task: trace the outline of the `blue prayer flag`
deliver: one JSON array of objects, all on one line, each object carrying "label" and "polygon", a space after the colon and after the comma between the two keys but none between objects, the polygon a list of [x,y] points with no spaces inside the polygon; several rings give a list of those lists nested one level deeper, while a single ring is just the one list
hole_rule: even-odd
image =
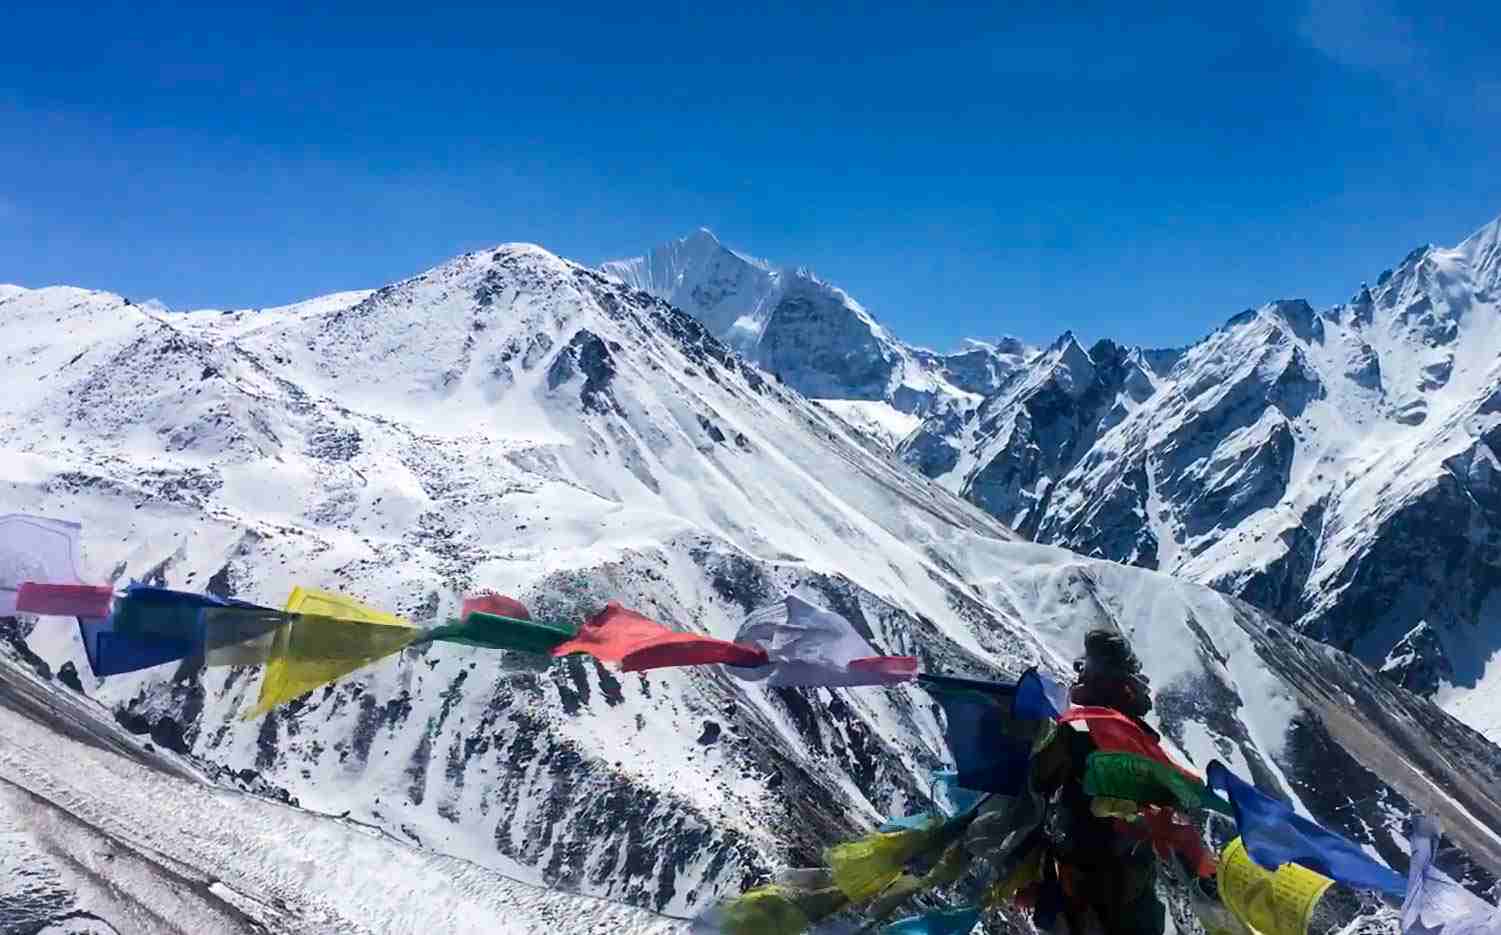
[{"label": "blue prayer flag", "polygon": [[208,638],[203,620],[203,611],[210,608],[241,608],[264,612],[263,608],[241,601],[132,583],[123,596],[115,600],[111,614],[105,618],[77,618],[92,672],[100,677],[122,674],[205,654]]},{"label": "blue prayer flag", "polygon": [[918,682],[940,703],[946,718],[945,739],[955,760],[957,786],[972,790],[1016,796],[1025,790],[1032,746],[1043,723],[1057,715],[1048,690],[1049,680],[1032,668],[1015,684],[924,674],[918,675]]},{"label": "blue prayer flag", "polygon": [[115,632],[113,615],[103,618],[77,618],[82,639],[91,669],[96,677],[112,676],[148,668],[189,657],[194,653],[194,642],[156,635],[134,636]]},{"label": "blue prayer flag", "polygon": [[935,823],[968,812],[979,804],[985,797],[985,793],[959,786],[957,772],[940,770],[931,772],[930,795],[936,810],[912,815],[890,817],[877,829],[883,832],[927,827]]},{"label": "blue prayer flag", "polygon": [[1286,863],[1297,864],[1352,887],[1376,890],[1395,896],[1404,896],[1407,884],[1402,876],[1370,857],[1355,843],[1296,814],[1288,804],[1272,798],[1234,775],[1220,761],[1212,761],[1206,770],[1209,788],[1226,793],[1230,799],[1241,836],[1251,859],[1265,869],[1274,870]]},{"label": "blue prayer flag", "polygon": [[1042,673],[1034,667],[1024,672],[1017,685],[1014,706],[1015,717],[1031,720],[1056,719],[1069,707],[1067,687]]}]

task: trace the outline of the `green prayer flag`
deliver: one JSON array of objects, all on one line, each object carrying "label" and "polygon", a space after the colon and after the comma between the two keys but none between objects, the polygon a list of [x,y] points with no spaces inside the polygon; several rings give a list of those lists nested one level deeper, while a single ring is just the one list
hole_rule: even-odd
[{"label": "green prayer flag", "polygon": [[128,594],[114,601],[112,615],[113,630],[117,633],[136,638],[157,637],[174,639],[197,643],[201,638],[200,612],[205,608],[203,604],[168,601],[159,603],[146,601]]},{"label": "green prayer flag", "polygon": [[555,647],[575,637],[577,631],[572,625],[518,619],[474,611],[462,620],[450,620],[447,624],[431,629],[422,637],[423,641],[441,641],[486,648],[548,654]]},{"label": "green prayer flag", "polygon": [[269,661],[277,631],[291,622],[292,616],[284,612],[265,608],[216,607],[203,609],[202,616],[204,638],[205,664],[209,666],[237,666],[265,664]]},{"label": "green prayer flag", "polygon": [[1233,816],[1229,803],[1210,791],[1202,781],[1195,781],[1167,765],[1147,757],[1131,753],[1097,751],[1088,756],[1083,788],[1087,795],[1123,799],[1142,804],[1166,805],[1188,810],[1205,809]]}]

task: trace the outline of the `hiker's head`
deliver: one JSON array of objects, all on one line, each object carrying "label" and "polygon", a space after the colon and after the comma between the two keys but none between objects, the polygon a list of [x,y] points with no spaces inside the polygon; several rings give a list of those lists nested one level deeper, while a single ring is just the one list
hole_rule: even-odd
[{"label": "hiker's head", "polygon": [[1145,715],[1152,707],[1149,679],[1141,670],[1141,664],[1125,637],[1115,630],[1098,629],[1089,632],[1085,639],[1085,655],[1074,662],[1076,678],[1070,692],[1070,699],[1073,704],[1108,707],[1138,717]]}]

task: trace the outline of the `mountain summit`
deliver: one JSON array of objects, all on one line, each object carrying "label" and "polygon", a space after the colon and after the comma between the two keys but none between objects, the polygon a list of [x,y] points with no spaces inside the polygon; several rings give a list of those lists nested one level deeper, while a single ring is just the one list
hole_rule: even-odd
[{"label": "mountain summit", "polygon": [[964,399],[995,389],[1025,357],[1025,349],[1014,341],[993,345],[976,342],[949,356],[900,342],[851,296],[803,268],[782,268],[724,247],[707,228],[656,248],[641,257],[604,263],[603,272],[694,315],[720,340],[808,397],[886,402],[903,413],[926,412],[942,401]]}]

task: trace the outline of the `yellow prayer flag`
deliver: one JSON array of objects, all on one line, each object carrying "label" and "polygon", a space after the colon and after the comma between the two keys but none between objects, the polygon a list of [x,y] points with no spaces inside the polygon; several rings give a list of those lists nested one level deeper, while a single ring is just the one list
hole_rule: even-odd
[{"label": "yellow prayer flag", "polygon": [[279,629],[263,679],[257,706],[249,716],[253,718],[368,664],[398,652],[420,636],[421,630],[409,625],[397,626],[333,617],[299,614],[289,624]]},{"label": "yellow prayer flag", "polygon": [[1218,874],[1220,896],[1225,905],[1242,921],[1262,935],[1305,935],[1315,906],[1333,881],[1329,878],[1296,864],[1285,864],[1273,872],[1256,865],[1249,856],[1241,839],[1237,837],[1224,847]]},{"label": "yellow prayer flag", "polygon": [[985,901],[987,907],[1000,905],[1010,902],[1020,892],[1032,884],[1041,881],[1043,874],[1044,848],[1038,845],[1017,863],[1008,876],[993,883],[986,892]]},{"label": "yellow prayer flag", "polygon": [[246,717],[253,718],[368,664],[395,653],[417,639],[424,632],[401,617],[371,608],[343,595],[298,587],[289,596],[285,610],[294,614],[287,624],[277,629],[256,706]]},{"label": "yellow prayer flag", "polygon": [[827,849],[825,856],[833,881],[851,903],[858,904],[874,898],[900,875],[906,862],[919,852],[930,846],[943,826],[937,821],[926,827],[889,832],[874,832],[856,840],[840,844]]},{"label": "yellow prayer flag", "polygon": [[790,888],[777,885],[766,885],[746,892],[718,908],[711,916],[718,929],[728,935],[797,935],[806,931],[811,922],[797,904],[794,893]]},{"label": "yellow prayer flag", "polygon": [[335,593],[304,588],[296,585],[287,601],[285,611],[405,627],[413,626],[410,622],[396,615],[374,609],[349,597]]}]

